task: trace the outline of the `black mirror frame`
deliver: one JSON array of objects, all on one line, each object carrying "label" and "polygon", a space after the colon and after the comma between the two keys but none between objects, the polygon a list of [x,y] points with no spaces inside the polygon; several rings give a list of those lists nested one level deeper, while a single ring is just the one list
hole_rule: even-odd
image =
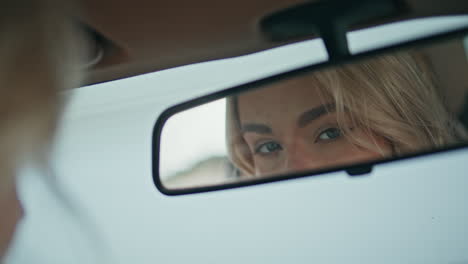
[{"label": "black mirror frame", "polygon": [[349,166],[340,166],[319,170],[308,171],[290,174],[286,176],[276,176],[272,178],[262,178],[251,180],[246,182],[230,183],[221,185],[171,190],[165,188],[162,183],[159,176],[159,157],[161,133],[165,123],[171,116],[180,112],[236,93],[243,92],[260,87],[264,85],[294,77],[321,69],[354,62],[359,60],[378,55],[382,55],[389,52],[437,42],[466,36],[468,33],[468,25],[464,28],[429,36],[387,47],[377,49],[365,52],[339,59],[331,60],[321,63],[304,67],[279,74],[263,78],[255,81],[225,89],[214,93],[189,100],[168,108],[159,115],[153,129],[152,146],[152,167],[153,181],[157,189],[162,193],[168,196],[208,192],[236,188],[300,178],[305,177],[312,177],[323,176],[329,173],[341,171],[346,171],[351,177],[368,174],[372,169],[374,165],[382,164],[424,156],[427,156],[443,152],[452,151],[468,148],[468,142],[449,146],[442,149],[423,151],[402,156],[379,161],[365,162]]}]

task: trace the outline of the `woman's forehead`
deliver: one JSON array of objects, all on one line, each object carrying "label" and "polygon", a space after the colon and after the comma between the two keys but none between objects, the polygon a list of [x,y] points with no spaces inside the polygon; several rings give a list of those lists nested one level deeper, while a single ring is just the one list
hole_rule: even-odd
[{"label": "woman's forehead", "polygon": [[324,95],[320,86],[314,78],[310,78],[306,77],[296,78],[276,83],[269,86],[244,93],[238,96],[238,110],[241,122],[251,122],[272,121],[292,118],[312,108],[325,104],[330,103],[329,100],[325,100]]}]

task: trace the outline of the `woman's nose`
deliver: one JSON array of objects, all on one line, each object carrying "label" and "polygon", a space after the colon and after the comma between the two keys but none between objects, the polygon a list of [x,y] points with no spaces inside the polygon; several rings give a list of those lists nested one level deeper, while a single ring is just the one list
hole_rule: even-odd
[{"label": "woman's nose", "polygon": [[307,170],[316,169],[320,168],[320,164],[319,160],[317,156],[306,143],[302,142],[297,142],[288,150],[287,157],[285,167],[286,171],[291,172],[302,171]]}]

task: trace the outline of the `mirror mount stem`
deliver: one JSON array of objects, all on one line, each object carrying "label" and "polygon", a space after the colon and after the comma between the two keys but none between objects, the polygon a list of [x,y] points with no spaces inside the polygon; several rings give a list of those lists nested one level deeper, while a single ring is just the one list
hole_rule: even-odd
[{"label": "mirror mount stem", "polygon": [[330,0],[326,1],[319,1],[309,2],[278,11],[262,19],[260,23],[261,32],[271,41],[289,41],[319,35],[322,37],[329,56],[329,60],[337,60],[344,59],[350,55],[346,35],[348,28],[353,25],[360,23],[365,23],[375,19],[400,15],[405,12],[406,9],[400,0]]},{"label": "mirror mount stem", "polygon": [[348,47],[348,44],[346,36],[346,27],[337,23],[330,22],[328,23],[323,23],[318,25],[318,30],[326,48],[329,57],[329,61],[332,61],[347,58],[350,54]]}]

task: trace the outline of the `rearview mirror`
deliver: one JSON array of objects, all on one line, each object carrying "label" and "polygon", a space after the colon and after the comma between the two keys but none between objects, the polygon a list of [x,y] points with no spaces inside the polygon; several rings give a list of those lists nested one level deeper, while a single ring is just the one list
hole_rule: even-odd
[{"label": "rearview mirror", "polygon": [[457,116],[462,115],[460,103],[455,104],[450,98],[450,89],[466,89],[465,83],[456,78],[443,76],[444,67],[452,67],[450,73],[458,73],[459,78],[465,78],[468,71],[462,37],[458,33],[449,40],[432,38],[415,42],[419,46],[402,46],[365,53],[339,61],[330,62],[306,67],[232,88],[175,106],[165,111],[156,122],[153,141],[153,174],[156,185],[165,194],[182,194],[236,187],[306,176],[317,175],[332,171],[345,170],[351,175],[359,175],[369,173],[374,165],[420,155],[425,155],[446,149],[466,146],[467,133],[463,123]]}]

